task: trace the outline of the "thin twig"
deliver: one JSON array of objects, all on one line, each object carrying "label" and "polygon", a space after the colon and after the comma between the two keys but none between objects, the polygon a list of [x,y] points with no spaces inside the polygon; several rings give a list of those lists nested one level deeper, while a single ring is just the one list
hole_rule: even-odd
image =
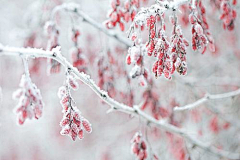
[{"label": "thin twig", "polygon": [[236,96],[240,95],[240,89],[230,92],[219,94],[204,94],[206,95],[193,103],[180,107],[177,107],[177,105],[174,109],[175,112],[179,111],[183,111],[188,110],[195,108],[209,100],[211,100],[222,99]]}]

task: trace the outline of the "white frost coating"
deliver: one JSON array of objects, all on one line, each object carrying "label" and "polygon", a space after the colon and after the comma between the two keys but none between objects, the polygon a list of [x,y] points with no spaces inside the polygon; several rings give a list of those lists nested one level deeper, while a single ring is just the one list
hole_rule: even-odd
[{"label": "white frost coating", "polygon": [[135,65],[130,72],[130,77],[134,78],[140,75],[141,75],[141,67],[137,65]]},{"label": "white frost coating", "polygon": [[[29,56],[50,58],[54,59],[60,63],[65,67],[71,70],[71,72],[75,74],[82,82],[88,86],[105,102],[115,109],[115,110],[138,116],[150,123],[154,124],[160,128],[170,132],[178,135],[184,138],[188,141],[202,149],[207,151],[217,156],[229,158],[227,159],[240,159],[240,154],[238,153],[232,153],[227,151],[221,150],[200,141],[191,136],[186,130],[182,129],[167,123],[164,121],[160,121],[155,119],[144,112],[140,110],[138,106],[131,107],[116,101],[107,95],[106,94],[106,93],[99,89],[99,87],[95,84],[93,80],[89,79],[88,79],[86,74],[82,72],[80,72],[74,67],[60,54],[60,50],[56,49],[57,51],[55,56],[53,56],[53,51],[44,51],[41,49],[24,48],[6,47],[0,46],[0,54],[1,56],[4,52],[6,55],[20,55]],[[211,95],[210,97],[217,99],[232,96],[238,94],[240,94],[240,88],[239,90],[219,95]]]},{"label": "white frost coating", "polygon": [[136,62],[139,58],[141,53],[140,50],[140,48],[136,46],[132,46],[134,47],[130,47],[128,51],[129,55],[130,53],[131,61],[132,63],[136,63]]},{"label": "white frost coating", "polygon": [[146,20],[152,15],[160,14],[160,15],[164,13],[165,10],[166,12],[166,8],[162,6],[160,6],[159,4],[155,4],[147,8],[141,8],[141,9],[137,14],[134,19],[134,22],[132,25],[133,28],[134,26],[134,23],[136,24],[140,26],[142,26],[146,24]]}]

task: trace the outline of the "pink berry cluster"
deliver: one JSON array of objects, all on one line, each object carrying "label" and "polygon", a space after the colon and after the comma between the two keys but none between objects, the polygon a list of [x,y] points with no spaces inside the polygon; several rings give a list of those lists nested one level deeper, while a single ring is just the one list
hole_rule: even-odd
[{"label": "pink berry cluster", "polygon": [[[189,44],[185,38],[183,36],[182,31],[179,25],[177,25],[177,21],[176,17],[172,17],[172,19],[171,21],[173,24],[174,25],[171,39],[170,48],[171,46],[170,52],[171,58],[170,67],[171,65],[173,66],[173,70],[176,70],[181,75],[186,75],[187,71],[186,54],[186,47],[190,45]],[[168,66],[170,65],[165,65]]]},{"label": "pink berry cluster", "polygon": [[72,40],[74,44],[74,46],[70,51],[72,61],[73,65],[73,66],[77,68],[79,72],[85,72],[86,70],[86,64],[87,60],[85,56],[82,54],[82,50],[79,46],[78,44],[78,40],[80,35],[80,31],[76,29],[73,29],[72,32]]},{"label": "pink berry cluster", "polygon": [[[48,36],[48,40],[47,49],[51,51],[51,50],[59,45],[58,40],[59,36],[59,32],[56,28],[54,23],[49,22],[48,24],[47,22],[45,28]],[[47,71],[49,75],[50,74],[59,73],[60,72],[61,64],[55,60],[53,59],[48,59],[48,67]]]},{"label": "pink berry cluster", "polygon": [[16,107],[16,112],[18,115],[18,122],[21,126],[24,123],[27,118],[31,120],[34,116],[35,119],[39,119],[42,115],[43,105],[44,105],[40,91],[34,83],[32,83],[30,77],[23,75],[21,79],[21,81],[19,85],[21,88],[17,90],[13,93],[13,98],[19,101]]},{"label": "pink berry cluster", "polygon": [[185,147],[184,140],[180,137],[178,137],[171,133],[167,132],[166,133],[168,142],[169,142],[170,153],[172,154],[173,158],[175,158],[177,160],[184,160],[188,159],[189,160],[190,158],[185,149]]},{"label": "pink berry cluster", "polygon": [[[148,55],[150,56],[154,53],[155,58],[158,54],[158,52],[159,51],[155,50],[155,47],[158,41],[157,42],[157,37],[160,37],[158,36],[164,33],[160,31],[162,30],[159,30],[159,32],[156,31],[156,27],[157,17],[160,18],[160,16],[158,15],[156,16],[152,15],[148,18],[147,19],[147,25],[146,23],[148,30],[149,28],[149,41],[146,46],[147,46]],[[161,24],[162,24],[161,27],[165,32],[165,25],[163,19],[162,21],[163,17],[162,15],[161,17],[161,21],[162,19]],[[168,44],[164,44],[167,45],[162,47],[168,48]],[[165,42],[165,36],[162,37]]]},{"label": "pink berry cluster", "polygon": [[154,55],[157,59],[157,60],[154,64],[152,70],[156,77],[163,75],[166,79],[171,79],[173,74],[175,70],[181,75],[186,75],[187,71],[186,58],[186,46],[188,46],[188,42],[186,40],[183,36],[181,29],[179,25],[177,25],[177,18],[171,16],[170,20],[173,25],[173,30],[170,43],[169,43],[165,34],[165,28],[166,28],[164,23],[163,16],[160,16],[161,24],[162,24],[157,36],[156,35],[156,31],[155,27],[156,19],[151,16],[149,21],[151,21],[146,24],[149,26],[150,34],[150,41],[147,45],[148,49],[148,54],[149,56]]},{"label": "pink berry cluster", "polygon": [[[236,10],[232,8],[231,4],[230,4],[229,0],[222,0],[220,7],[221,13],[220,19],[221,19],[223,23],[223,28],[225,29],[229,29],[227,30],[232,31],[234,28],[234,21],[236,20],[237,14]],[[236,5],[237,1],[235,0],[233,3],[233,5]]]},{"label": "pink berry cluster", "polygon": [[[181,75],[186,75],[187,71],[186,58],[186,47],[188,46],[188,42],[186,40],[183,36],[181,29],[179,25],[177,25],[177,20],[175,16],[171,20],[174,27],[171,38],[169,42],[165,32],[166,28],[164,20],[164,13],[157,13],[153,12],[153,14],[147,16],[146,21],[143,20],[137,21],[141,27],[145,25],[148,30],[149,34],[148,42],[146,44],[147,51],[147,55],[156,57],[157,61],[153,64],[152,71],[155,75],[157,77],[164,75],[165,78],[170,79],[172,78],[172,74],[176,71]],[[135,29],[137,24],[135,24],[132,30],[134,30],[131,38],[135,45],[139,41],[141,41],[141,37],[137,37]],[[128,65],[132,59],[128,54],[127,59]],[[131,49],[135,47],[134,45]],[[140,13],[143,14],[144,12]]]},{"label": "pink berry cluster", "polygon": [[106,26],[108,29],[116,27],[116,26],[118,23],[121,30],[122,31],[126,30],[125,29],[124,22],[128,23],[131,19],[132,22],[134,18],[140,5],[140,0],[127,0],[123,3],[125,4],[121,4],[120,0],[112,0],[111,5],[112,8],[108,15],[109,19],[105,22]]},{"label": "pink berry cluster", "polygon": [[[169,112],[165,108],[160,105],[159,99],[159,95],[151,89],[147,89],[147,90],[143,92],[143,96],[142,96],[144,100],[142,104],[141,109],[144,110],[148,108],[149,108],[151,113],[155,119],[159,120],[161,118],[165,118],[169,116]],[[149,83],[149,88],[152,88],[153,86],[153,82],[151,79]]]},{"label": "pink berry cluster", "polygon": [[136,156],[138,160],[146,160],[147,158],[147,147],[146,143],[142,137],[142,134],[138,132],[134,135],[134,136],[131,141],[132,145],[131,149],[132,153]]},{"label": "pink berry cluster", "polygon": [[179,7],[182,13],[180,14],[179,15],[179,20],[180,20],[183,27],[187,27],[189,23],[188,14],[189,16],[189,10],[187,9],[189,9],[188,5],[184,4],[185,5],[182,5]]},{"label": "pink berry cluster", "polygon": [[157,53],[153,55],[157,57],[157,60],[153,65],[152,71],[155,75],[155,77],[161,76],[163,74],[167,79],[171,79],[171,75],[173,74],[175,69],[174,66],[172,59],[172,56],[171,56],[169,51],[170,47],[170,45],[166,38],[164,30],[161,30],[158,39],[156,39],[156,44],[154,47],[154,53]]},{"label": "pink berry cluster", "polygon": [[143,104],[141,108],[143,110],[147,108],[147,105],[150,109],[151,108],[152,113],[154,117],[154,118],[159,119],[159,114],[157,110],[158,107],[159,109],[158,104],[158,98],[156,97],[157,95],[153,93],[149,90],[148,90],[144,92],[143,95],[144,100]]},{"label": "pink berry cluster", "polygon": [[145,48],[141,47],[143,46],[137,45],[135,46],[134,46],[130,48],[129,47],[128,54],[126,60],[126,62],[128,65],[133,64],[134,66],[131,71],[130,74],[131,77],[134,78],[139,77],[137,76],[143,75],[143,74],[145,70],[143,66],[143,55],[145,51]]},{"label": "pink berry cluster", "polygon": [[130,77],[133,78],[138,78],[140,87],[141,86],[147,86],[148,84],[149,78],[148,74],[148,70],[144,67],[144,61],[143,63],[144,58],[144,54],[145,55],[147,51],[145,46],[141,44],[136,44],[138,45],[135,45],[130,48],[129,48],[127,57],[126,58],[126,63],[129,65],[134,65],[130,72]]},{"label": "pink berry cluster", "polygon": [[189,21],[192,25],[192,48],[194,51],[199,50],[201,50],[201,52],[203,55],[207,48],[207,45],[209,45],[209,49],[211,52],[215,52],[215,48],[214,41],[209,31],[208,32],[209,27],[206,17],[206,10],[201,0],[197,1],[195,1],[195,7],[190,6],[190,8],[192,11],[192,12],[189,16]]},{"label": "pink berry cluster", "polygon": [[[114,77],[112,73],[112,71],[109,66],[108,63],[107,59],[102,56],[101,58],[100,56],[97,62],[98,70],[98,78],[99,78],[98,82],[98,86],[102,89],[108,90],[107,91],[110,97],[115,97],[117,91],[116,90],[114,86]],[[108,52],[108,56],[110,54],[109,50]],[[109,57],[111,57],[110,55]],[[113,65],[112,63],[111,65]]]},{"label": "pink berry cluster", "polygon": [[63,111],[63,117],[60,123],[60,125],[62,128],[61,132],[59,132],[63,135],[68,135],[73,139],[71,140],[75,141],[77,137],[81,140],[82,140],[84,135],[83,131],[85,130],[87,133],[91,133],[92,132],[92,128],[90,122],[82,116],[81,116],[80,112],[74,104],[75,103],[72,98],[70,94],[70,88],[75,89],[76,89],[76,82],[72,82],[75,80],[71,78],[67,78],[72,80],[67,80],[68,85],[67,86],[63,86],[59,88],[58,95],[61,100],[60,102],[63,108],[62,113]]}]

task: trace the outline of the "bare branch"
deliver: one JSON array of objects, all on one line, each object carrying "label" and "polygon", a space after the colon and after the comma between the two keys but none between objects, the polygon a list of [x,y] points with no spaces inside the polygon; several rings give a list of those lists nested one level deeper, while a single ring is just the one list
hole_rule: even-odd
[{"label": "bare branch", "polygon": [[[157,120],[152,117],[144,112],[137,106],[135,106],[132,108],[124,104],[118,102],[108,96],[107,92],[100,89],[90,77],[90,76],[82,72],[80,72],[74,67],[61,55],[61,50],[60,52],[61,47],[57,47],[53,49],[51,50],[53,51],[45,51],[41,49],[27,48],[4,47],[0,44],[0,56],[3,55],[20,55],[30,57],[41,57],[50,58],[54,59],[60,63],[79,78],[82,82],[88,86],[105,102],[111,106],[113,110],[115,110],[138,116],[147,121],[147,123],[151,123],[156,125],[160,128],[183,137],[191,143],[208,152],[212,153],[217,156],[235,160],[240,158],[240,155],[237,153],[232,153],[227,151],[221,150],[218,149],[210,145],[200,141],[194,138],[190,135],[189,135],[187,131],[183,129],[181,129],[173,125],[167,123],[163,120]],[[212,98],[218,99],[220,97],[225,97],[232,96],[240,93],[239,89],[238,91],[222,94],[222,96],[216,95],[210,95],[211,99]]]},{"label": "bare branch", "polygon": [[239,89],[235,91],[234,91],[221,94],[205,94],[205,96],[195,102],[181,107],[177,107],[177,105],[174,109],[174,111],[180,111],[189,110],[195,108],[209,100],[221,99],[226,98],[237,96],[240,94],[240,89]]}]

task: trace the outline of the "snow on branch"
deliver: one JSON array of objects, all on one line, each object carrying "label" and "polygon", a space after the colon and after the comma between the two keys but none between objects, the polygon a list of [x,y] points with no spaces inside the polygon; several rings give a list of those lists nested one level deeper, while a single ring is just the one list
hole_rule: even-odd
[{"label": "snow on branch", "polygon": [[195,108],[209,100],[222,99],[236,96],[240,95],[240,89],[238,89],[238,90],[230,92],[219,94],[208,94],[210,93],[204,94],[206,95],[193,103],[180,107],[176,107],[175,106],[174,111],[180,111],[189,110]]},{"label": "snow on branch", "polygon": [[180,6],[184,4],[185,4],[191,0],[177,0],[169,2],[168,1],[164,1],[156,0],[156,2],[162,6],[163,6],[167,9],[170,9],[175,10]]},{"label": "snow on branch", "polygon": [[[174,133],[184,138],[195,146],[196,146],[217,156],[221,157],[225,157],[232,160],[240,158],[240,154],[236,153],[233,153],[215,148],[209,144],[200,141],[193,137],[185,130],[177,127],[173,125],[167,123],[163,120],[157,120],[152,117],[144,112],[137,106],[131,107],[116,101],[110,97],[109,97],[107,92],[100,89],[90,77],[90,76],[82,72],[79,72],[77,68],[73,67],[72,64],[67,61],[66,58],[61,55],[60,47],[53,48],[52,51],[45,51],[41,49],[29,48],[4,47],[0,43],[0,55],[13,55],[17,56],[20,55],[28,57],[42,57],[54,59],[60,63],[65,67],[85,84],[91,88],[103,101],[110,105],[113,110],[124,112],[133,115],[138,116],[143,119],[149,124],[153,124],[158,126],[160,128],[172,133]],[[208,96],[214,99],[224,98],[234,96],[240,94],[240,90],[237,91],[219,95],[212,95]]]},{"label": "snow on branch", "polygon": [[105,26],[100,23],[99,23],[93,19],[81,10],[79,5],[75,3],[65,3],[63,4],[58,6],[54,8],[51,18],[53,19],[56,13],[61,10],[65,10],[65,11],[74,13],[78,16],[82,18],[83,21],[91,25],[95,28],[107,35],[107,36],[115,38],[115,39],[128,47],[132,46],[131,45],[131,42],[127,39],[119,35],[113,31],[109,31]]}]

